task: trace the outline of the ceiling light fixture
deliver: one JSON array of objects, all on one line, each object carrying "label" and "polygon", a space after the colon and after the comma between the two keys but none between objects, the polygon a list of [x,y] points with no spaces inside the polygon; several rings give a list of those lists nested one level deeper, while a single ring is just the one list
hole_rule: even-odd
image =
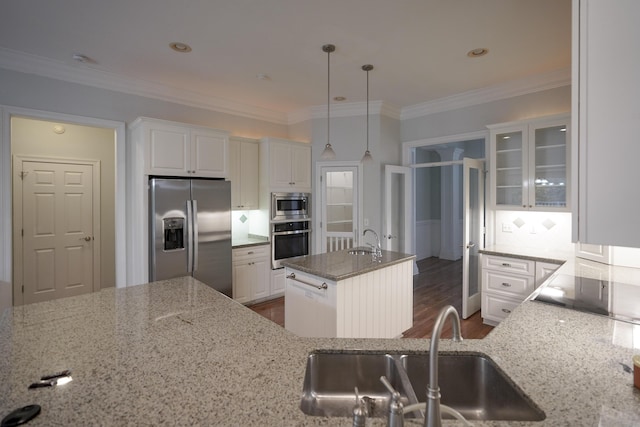
[{"label": "ceiling light fixture", "polygon": [[366,163],[371,162],[373,159],[369,150],[369,73],[373,68],[372,64],[367,64],[362,66],[362,70],[366,71],[367,78],[366,81],[366,150],[360,162]]},{"label": "ceiling light fixture", "polygon": [[177,52],[183,53],[187,53],[192,51],[192,49],[188,44],[180,42],[173,42],[169,44],[169,45],[171,49]]},{"label": "ceiling light fixture", "polygon": [[95,61],[89,57],[83,54],[78,53],[74,53],[71,58],[75,61],[82,63],[95,63]]},{"label": "ceiling light fixture", "polygon": [[470,50],[467,54],[467,56],[474,58],[476,57],[480,57],[486,55],[489,51],[488,49],[484,48],[475,48],[477,49]]},{"label": "ceiling light fixture", "polygon": [[327,142],[323,151],[320,158],[327,160],[332,160],[336,158],[336,154],[331,145],[330,140],[330,54],[335,51],[335,45],[327,44],[322,46],[322,50],[327,53]]}]

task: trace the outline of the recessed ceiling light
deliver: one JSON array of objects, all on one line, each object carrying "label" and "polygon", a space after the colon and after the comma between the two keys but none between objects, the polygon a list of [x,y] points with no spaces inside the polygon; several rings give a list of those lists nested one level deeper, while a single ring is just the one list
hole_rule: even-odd
[{"label": "recessed ceiling light", "polygon": [[179,42],[173,42],[168,45],[173,49],[173,50],[181,53],[187,53],[192,51],[191,47],[185,43]]},{"label": "recessed ceiling light", "polygon": [[345,101],[346,99],[346,97],[342,96],[337,96],[333,98],[333,100],[338,102]]},{"label": "recessed ceiling light", "polygon": [[484,48],[475,48],[477,49],[470,50],[467,54],[467,56],[474,58],[486,55],[489,51],[488,49]]},{"label": "recessed ceiling light", "polygon": [[53,132],[57,134],[64,134],[66,130],[64,126],[60,125],[54,125],[53,128]]},{"label": "recessed ceiling light", "polygon": [[72,59],[78,62],[83,63],[96,63],[96,61],[87,56],[83,54],[78,53],[74,53],[72,56]]}]

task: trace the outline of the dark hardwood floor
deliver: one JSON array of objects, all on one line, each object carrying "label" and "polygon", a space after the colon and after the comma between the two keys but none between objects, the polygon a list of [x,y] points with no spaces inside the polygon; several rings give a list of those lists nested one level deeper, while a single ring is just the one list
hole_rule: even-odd
[{"label": "dark hardwood floor", "polygon": [[[403,338],[430,338],[435,319],[440,311],[445,305],[453,305],[460,313],[462,309],[462,261],[447,261],[433,257],[418,261],[419,274],[414,276],[414,326],[403,333]],[[254,311],[284,327],[284,296],[276,299],[248,306]],[[484,338],[494,327],[483,324],[479,311],[467,319],[461,321],[462,334],[463,338],[472,339]],[[443,337],[450,337],[452,331],[449,321],[443,330]]]}]

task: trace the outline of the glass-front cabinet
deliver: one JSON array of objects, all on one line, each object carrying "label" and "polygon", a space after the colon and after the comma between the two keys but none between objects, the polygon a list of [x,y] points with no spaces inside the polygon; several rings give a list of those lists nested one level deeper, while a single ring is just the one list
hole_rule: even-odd
[{"label": "glass-front cabinet", "polygon": [[569,211],[570,188],[569,115],[558,115],[538,119],[490,125],[490,160],[491,204],[498,209],[521,210],[538,210]]}]

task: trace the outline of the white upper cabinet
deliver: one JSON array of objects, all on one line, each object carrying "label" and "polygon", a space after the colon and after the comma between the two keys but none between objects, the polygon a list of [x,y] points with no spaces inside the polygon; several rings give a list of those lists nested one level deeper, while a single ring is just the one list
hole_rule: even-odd
[{"label": "white upper cabinet", "polygon": [[637,45],[640,38],[640,0],[573,0],[573,15],[572,102],[574,135],[573,142],[577,150],[579,192],[573,214],[573,240],[591,244],[640,248],[640,194],[638,188],[640,181],[640,169],[638,165],[640,154],[639,132],[640,128],[640,50]]},{"label": "white upper cabinet", "polygon": [[309,192],[311,189],[311,148],[310,144],[276,138],[263,138],[261,141],[261,166],[262,174],[261,185],[268,187],[270,191],[282,191]]},{"label": "white upper cabinet", "polygon": [[490,174],[492,206],[497,209],[555,211],[570,211],[570,172],[569,115],[560,115],[531,120],[490,125]]},{"label": "white upper cabinet", "polygon": [[231,201],[232,209],[237,210],[249,210],[258,209],[259,205],[259,145],[257,140],[252,140],[241,138],[231,137],[229,145],[230,159]]},{"label": "white upper cabinet", "polygon": [[150,175],[227,178],[228,172],[228,133],[224,131],[148,118],[138,118],[131,126],[132,134],[136,140],[135,143],[143,145],[145,164],[145,172]]}]

